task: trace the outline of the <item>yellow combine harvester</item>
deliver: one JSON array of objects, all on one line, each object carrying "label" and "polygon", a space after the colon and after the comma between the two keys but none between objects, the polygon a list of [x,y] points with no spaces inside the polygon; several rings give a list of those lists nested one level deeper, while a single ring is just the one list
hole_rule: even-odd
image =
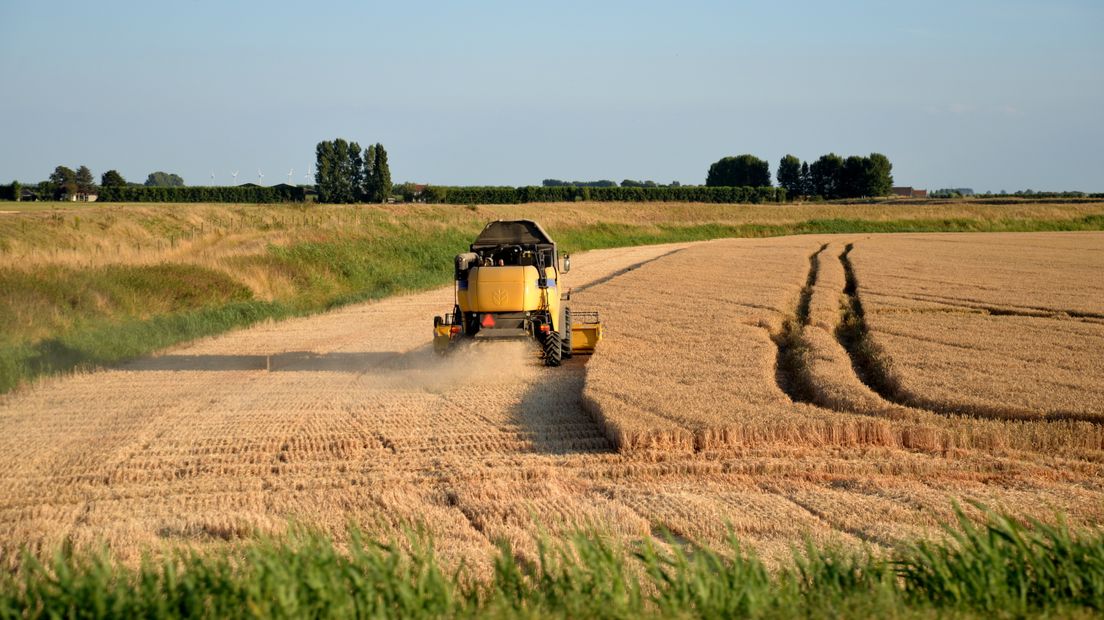
[{"label": "yellow combine harvester", "polygon": [[541,345],[543,362],[549,366],[559,366],[563,360],[577,353],[590,353],[601,338],[601,326],[596,312],[573,314],[568,304],[570,293],[561,293],[559,275],[570,271],[570,256],[559,258],[555,244],[538,224],[529,220],[490,222],[471,245],[468,251],[455,257],[455,305],[452,313],[434,318],[434,347],[437,352],[446,353],[455,344],[466,339],[532,339]]}]

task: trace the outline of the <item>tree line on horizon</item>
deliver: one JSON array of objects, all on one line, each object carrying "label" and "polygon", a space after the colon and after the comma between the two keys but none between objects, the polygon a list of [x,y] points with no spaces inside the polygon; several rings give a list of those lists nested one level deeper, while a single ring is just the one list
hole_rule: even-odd
[{"label": "tree line on horizon", "polygon": [[127,202],[196,202],[251,203],[302,202],[306,200],[307,188],[283,184],[267,187],[246,184],[234,186],[187,186],[180,175],[162,171],[150,172],[144,183],[129,182],[115,169],[103,172],[98,185],[89,167],[82,165],[75,170],[60,164],[45,181],[28,186],[29,196],[24,192],[24,185],[17,180],[8,185],[0,185],[0,200],[20,201],[26,196],[33,200],[93,200]]},{"label": "tree line on horizon", "polygon": [[[780,161],[777,173],[778,186],[784,189],[791,200],[800,197],[830,199],[889,196],[893,187],[892,164],[884,154],[872,153],[867,156],[849,156],[845,158],[830,152],[810,164],[790,154],[785,155]],[[723,158],[710,166],[706,181],[706,186],[735,186],[772,187],[769,163],[749,153],[737,156]]]},{"label": "tree line on horizon", "polygon": [[[791,200],[803,197],[828,199],[888,196],[893,186],[892,164],[885,155],[874,153],[864,157],[856,156],[842,157],[830,152],[810,164],[792,155],[785,155],[779,163],[777,175],[778,186],[786,191],[787,198]],[[707,174],[705,187],[773,187],[769,163],[749,153],[736,156],[724,157],[711,165]],[[542,180],[542,187],[568,187],[591,188],[618,187],[618,183],[611,180],[587,181],[564,181],[557,179]],[[619,187],[682,187],[678,180],[664,186],[650,180],[640,181],[624,179]]]},{"label": "tree line on horizon", "polygon": [[[893,187],[892,163],[883,153],[843,157],[831,152],[809,163],[789,153],[780,160],[776,176],[780,193],[760,192],[738,193],[694,192],[694,188],[774,189],[769,163],[751,154],[724,157],[710,165],[704,186],[657,183],[651,180],[625,180],[569,181],[545,178],[539,187],[436,186],[410,183],[392,185],[387,150],[378,142],[362,150],[358,143],[339,138],[316,144],[316,186],[319,203],[383,202],[392,199],[414,202],[461,202],[465,204],[482,199],[491,202],[529,202],[566,196],[570,199],[631,200],[685,199],[715,202],[733,199],[772,201],[807,198],[832,200],[887,196]],[[76,170],[59,164],[46,180],[31,186],[33,199],[63,199],[69,196],[99,194],[100,199],[117,201],[244,202],[271,200],[276,202],[305,201],[313,186],[273,186],[280,191],[258,192],[256,186],[186,187],[182,176],[162,171],[151,172],[142,184],[129,182],[114,168],[103,173],[98,186],[90,168],[82,164]],[[940,198],[1012,196],[1068,198],[1101,196],[1083,192],[1039,192],[1027,191],[975,194],[971,188],[951,188],[931,191],[931,196]],[[0,200],[21,200],[24,184],[14,180],[10,185],[0,185]],[[648,190],[647,194],[621,191],[631,189]],[[592,195],[571,189],[600,191]]]},{"label": "tree line on horizon", "polygon": [[[184,187],[184,180],[178,175],[161,171],[151,172],[143,184],[130,183],[115,169],[103,172],[98,185],[92,172],[88,166],[82,165],[75,170],[63,165],[58,165],[47,179],[32,186],[37,197],[52,199],[62,199],[68,196],[94,194],[105,188],[138,187]],[[11,184],[13,199],[18,199],[24,185],[16,181]]]},{"label": "tree line on horizon", "polygon": [[664,185],[651,180],[645,180],[641,181],[629,179],[624,179],[620,183],[610,180],[605,179],[596,181],[564,181],[557,179],[543,179],[541,187],[568,187],[591,188],[618,187],[681,187],[680,181],[673,181],[669,184]]},{"label": "tree line on horizon", "polygon": [[387,152],[381,143],[372,144],[362,151],[358,142],[338,138],[331,141],[320,141],[316,147],[316,158],[315,177],[318,202],[329,203],[383,202],[391,196],[393,186],[389,166]]}]

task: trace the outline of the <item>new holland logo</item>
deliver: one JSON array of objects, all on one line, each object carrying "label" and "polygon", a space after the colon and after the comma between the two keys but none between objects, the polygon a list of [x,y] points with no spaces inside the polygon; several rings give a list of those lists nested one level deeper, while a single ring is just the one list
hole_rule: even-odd
[{"label": "new holland logo", "polygon": [[505,290],[501,289],[496,289],[492,294],[492,302],[497,305],[504,305],[508,300],[508,294]]}]

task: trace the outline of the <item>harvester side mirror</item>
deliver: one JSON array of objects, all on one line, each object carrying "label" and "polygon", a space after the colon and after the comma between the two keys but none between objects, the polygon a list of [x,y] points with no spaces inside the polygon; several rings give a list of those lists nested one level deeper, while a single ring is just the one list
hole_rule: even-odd
[{"label": "harvester side mirror", "polygon": [[571,265],[571,260],[569,254],[565,254],[563,261],[563,272],[566,273],[570,271]]}]

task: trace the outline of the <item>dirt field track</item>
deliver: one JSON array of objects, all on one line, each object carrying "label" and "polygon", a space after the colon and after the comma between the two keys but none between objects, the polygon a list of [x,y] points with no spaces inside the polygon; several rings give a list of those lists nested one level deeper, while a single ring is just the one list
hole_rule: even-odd
[{"label": "dirt field track", "polygon": [[951,499],[973,500],[1044,519],[1062,510],[1074,524],[1104,524],[1104,234],[1058,233],[797,237],[606,250],[576,256],[569,281],[575,307],[601,309],[608,331],[599,353],[555,369],[541,368],[533,351],[517,345],[479,346],[439,360],[429,348],[431,317],[452,306],[448,288],[231,333],[105,371],[43,381],[0,400],[0,555],[10,564],[17,548],[105,542],[123,559],[166,544],[216,545],[286,528],[289,518],[341,535],[349,522],[383,535],[412,520],[427,524],[444,559],[480,562],[504,538],[526,553],[533,535],[591,525],[631,539],[667,530],[684,539],[718,542],[729,528],[771,560],[785,557],[802,536],[881,547],[930,532],[951,514]]}]

